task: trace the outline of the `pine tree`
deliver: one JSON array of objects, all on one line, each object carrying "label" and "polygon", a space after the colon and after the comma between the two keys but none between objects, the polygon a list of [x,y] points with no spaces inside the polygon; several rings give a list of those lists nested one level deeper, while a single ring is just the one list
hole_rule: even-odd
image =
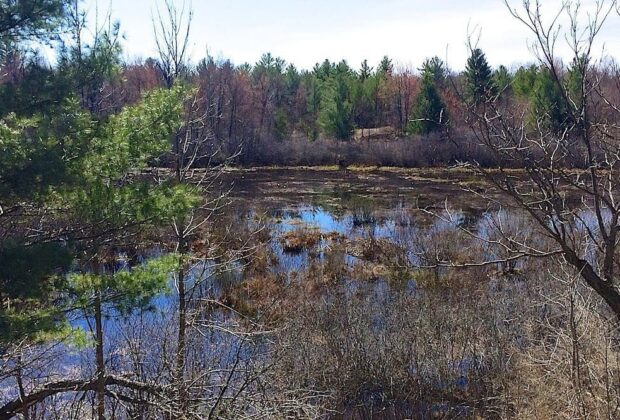
[{"label": "pine tree", "polygon": [[506,67],[504,65],[500,65],[493,73],[492,82],[496,91],[501,94],[507,94],[511,93],[512,87],[513,77]]},{"label": "pine tree", "polygon": [[327,80],[324,86],[324,90],[321,96],[321,109],[319,115],[319,123],[325,132],[341,140],[349,140],[354,130],[353,111],[353,107],[351,101],[351,87],[353,76],[353,72],[343,60],[336,68],[333,76]]},{"label": "pine tree", "polygon": [[530,98],[535,83],[538,76],[538,68],[534,65],[526,67],[521,67],[517,70],[513,79],[512,87],[515,95],[520,98]]},{"label": "pine tree", "polygon": [[531,109],[530,118],[531,124],[536,126],[541,124],[547,129],[556,134],[560,134],[565,129],[569,123],[569,112],[562,94],[562,90],[548,69],[543,68],[538,74],[531,93]]},{"label": "pine tree", "polygon": [[362,63],[358,77],[351,80],[352,88],[352,108],[353,118],[357,127],[364,128],[368,128],[376,126],[376,119],[374,101],[377,94],[380,78],[380,70],[374,75],[373,70],[369,65],[366,59]]},{"label": "pine tree", "polygon": [[304,122],[304,126],[306,133],[311,140],[316,140],[319,135],[319,119],[322,99],[321,96],[322,92],[321,85],[321,81],[312,73],[308,73],[304,78],[304,83],[306,94],[306,114],[307,116]]},{"label": "pine tree", "polygon": [[443,61],[438,57],[436,56],[431,58],[424,61],[421,68],[419,69],[422,75],[422,76],[427,75],[431,78],[437,88],[440,89],[444,87],[446,81],[447,75],[447,70]]},{"label": "pine tree", "polygon": [[360,67],[359,77],[362,82],[369,78],[372,74],[373,70],[368,63],[368,60],[364,59]]},{"label": "pine tree", "polygon": [[472,50],[470,57],[468,58],[464,74],[465,78],[465,89],[464,93],[467,103],[477,107],[495,95],[495,87],[492,78],[492,71],[488,63],[485,55],[481,49],[477,48]]},{"label": "pine tree", "polygon": [[71,0],[0,0],[0,59],[3,59],[23,42],[48,41],[56,36],[66,27],[68,11]]},{"label": "pine tree", "polygon": [[[116,257],[120,251],[130,255],[148,244],[142,234],[174,217],[182,217],[197,204],[200,198],[190,186],[173,183],[154,183],[133,175],[145,169],[170,149],[170,136],[180,128],[185,91],[177,86],[171,90],[158,90],[150,93],[137,105],[125,108],[122,112],[94,125],[92,129],[94,136],[82,166],[82,179],[79,184],[58,196],[57,201],[81,224],[81,235],[73,240],[78,252],[78,268],[69,276],[68,291],[71,297],[71,307],[81,309],[86,317],[92,319],[94,325],[95,361],[98,384],[96,392],[96,409],[99,420],[105,418],[105,381],[107,369],[104,354],[106,332],[102,318],[130,312],[149,303],[152,297],[166,289],[168,276],[180,259],[171,254],[148,261],[144,264],[117,270]],[[81,236],[96,240],[81,240]]]},{"label": "pine tree", "polygon": [[415,101],[413,112],[413,117],[409,126],[409,131],[415,134],[422,135],[426,135],[441,131],[447,123],[447,115],[445,107],[434,82],[431,74],[427,72],[423,74],[421,84],[421,90]]},{"label": "pine tree", "polygon": [[[106,373],[104,317],[119,315],[147,305],[152,297],[167,287],[168,274],[179,260],[173,255],[149,260],[142,264],[131,262],[119,268],[116,258],[119,252],[130,256],[149,244],[145,234],[164,221],[184,214],[197,204],[197,195],[192,187],[168,182],[154,184],[140,176],[140,172],[154,163],[170,149],[170,138],[180,125],[186,91],[179,86],[169,91],[153,91],[142,102],[115,114],[101,112],[99,95],[101,88],[115,72],[118,50],[105,34],[94,42],[93,48],[77,50],[65,56],[56,75],[71,78],[75,92],[49,113],[36,112],[28,117],[7,114],[0,122],[0,218],[3,224],[3,240],[0,246],[0,352],[4,352],[17,342],[34,342],[57,339],[57,335],[72,333],[66,317],[77,309],[94,324],[97,418],[105,418]],[[17,210],[24,205],[37,210],[30,217]],[[29,232],[30,223],[37,223],[37,235]],[[89,89],[97,84],[99,89]]]},{"label": "pine tree", "polygon": [[577,109],[581,107],[583,102],[584,90],[588,88],[583,84],[588,80],[583,76],[588,72],[589,63],[587,57],[581,57],[578,59],[574,58],[568,70],[565,82],[566,88],[566,92]]},{"label": "pine tree", "polygon": [[[2,85],[0,92],[2,103],[0,114],[0,238],[0,354],[4,354],[11,344],[22,342],[36,342],[66,331],[67,325],[59,308],[62,304],[62,297],[58,292],[63,282],[62,272],[69,268],[73,258],[72,250],[67,240],[54,233],[44,221],[53,218],[46,214],[52,191],[74,185],[79,179],[79,163],[85,154],[90,119],[69,96],[70,92],[58,72],[44,65],[36,55],[26,58],[33,43],[50,41],[58,28],[65,28],[68,20],[68,1],[62,0],[0,1],[0,58],[4,64],[11,64],[21,72]],[[23,207],[34,209],[29,215],[22,212]],[[38,218],[39,222],[36,231],[30,229]]]},{"label": "pine tree", "polygon": [[379,64],[376,72],[384,75],[388,75],[392,73],[393,71],[393,65],[392,61],[388,56],[384,56]]}]

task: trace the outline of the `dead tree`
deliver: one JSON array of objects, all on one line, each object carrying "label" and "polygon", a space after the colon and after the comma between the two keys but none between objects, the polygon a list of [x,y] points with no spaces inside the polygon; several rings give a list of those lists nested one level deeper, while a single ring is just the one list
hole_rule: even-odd
[{"label": "dead tree", "polygon": [[[172,376],[177,395],[176,415],[185,416],[192,410],[190,406],[190,387],[199,388],[200,379],[192,376],[194,372],[187,372],[187,355],[191,346],[193,331],[203,327],[199,320],[202,314],[196,292],[209,278],[209,271],[221,271],[226,270],[251,250],[243,245],[235,251],[211,242],[208,231],[211,225],[218,223],[218,217],[229,203],[230,186],[224,184],[222,176],[226,167],[239,153],[234,153],[226,159],[217,162],[219,151],[216,137],[208,121],[221,117],[198,87],[188,92],[184,103],[185,115],[182,127],[172,136],[172,151],[170,156],[173,167],[172,181],[190,187],[204,198],[189,214],[171,221],[174,240],[174,251],[180,255],[180,268],[175,274],[176,291],[178,295],[178,316],[176,348]],[[188,62],[187,51],[192,20],[192,10],[184,5],[179,10],[169,0],[165,2],[166,12],[157,16],[153,23],[159,55],[158,65],[169,89],[178,83],[187,82],[191,72]],[[158,183],[170,181],[167,173],[157,178]],[[234,230],[228,230],[229,234],[234,234]]]},{"label": "dead tree", "polygon": [[[547,20],[543,18],[543,7],[539,0],[524,0],[519,11],[506,2],[512,15],[529,29],[534,39],[532,47],[542,71],[547,72],[558,94],[554,107],[561,107],[565,112],[560,125],[549,124],[550,113],[515,105],[514,101],[502,101],[502,93],[488,96],[485,102],[467,107],[468,121],[478,140],[493,156],[496,169],[486,169],[474,163],[470,165],[515,205],[525,211],[544,234],[558,248],[551,253],[558,253],[606,303],[616,316],[620,318],[620,290],[618,286],[618,232],[620,228],[619,176],[620,152],[620,104],[617,99],[618,87],[607,83],[599,61],[595,59],[595,42],[602,28],[612,14],[617,2],[600,0],[587,15],[577,1],[567,1]],[[542,256],[551,251],[539,250],[522,243],[506,243],[514,256]],[[568,66],[562,63],[557,52],[557,43],[565,41],[569,45],[572,57]],[[565,30],[560,23],[564,20],[569,23]],[[579,21],[583,16],[587,16],[586,22]],[[614,66],[613,71],[617,78],[618,70]],[[521,168],[514,172],[508,168]]]}]

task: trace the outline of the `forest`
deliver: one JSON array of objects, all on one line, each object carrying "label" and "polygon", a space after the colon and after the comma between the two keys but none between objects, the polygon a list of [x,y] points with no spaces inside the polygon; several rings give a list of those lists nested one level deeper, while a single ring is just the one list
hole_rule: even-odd
[{"label": "forest", "polygon": [[[509,70],[504,65],[492,70],[482,49],[474,48],[463,72],[452,72],[439,57],[428,58],[417,69],[394,64],[388,56],[374,66],[365,61],[356,68],[345,61],[317,63],[311,70],[300,70],[282,59],[265,52],[257,63],[235,65],[229,60],[208,56],[191,65],[186,52],[188,39],[179,25],[191,25],[192,17],[186,13],[173,23],[175,33],[160,29],[162,35],[175,37],[174,51],[161,51],[163,57],[121,62],[120,27],[102,29],[91,47],[79,41],[80,24],[73,23],[70,36],[59,50],[57,62],[52,66],[31,50],[13,49],[4,53],[1,115],[12,113],[30,115],[79,92],[79,104],[103,118],[119,112],[123,107],[136,103],[146,92],[171,86],[179,80],[196,93],[195,112],[200,114],[212,138],[209,145],[212,158],[220,162],[233,157],[236,164],[248,166],[274,165],[283,166],[348,164],[409,167],[449,165],[475,157],[489,166],[494,163],[472,139],[462,104],[478,96],[495,95],[528,109],[530,122],[534,124],[538,116],[547,115],[548,123],[560,129],[569,116],[563,106],[560,90],[555,89],[552,76],[542,65],[530,64]],[[575,63],[569,63],[565,77],[576,95],[578,79]],[[602,83],[613,86],[615,74],[613,67],[600,66]],[[162,39],[161,48],[171,47]]]},{"label": "forest", "polygon": [[[618,418],[620,414],[620,203],[620,67],[613,57],[596,55],[601,29],[619,23],[620,5],[614,0],[600,0],[586,13],[578,1],[564,1],[553,10],[545,0],[506,1],[506,14],[528,28],[534,40],[531,63],[493,68],[473,35],[467,41],[469,57],[460,71],[450,69],[440,57],[429,57],[415,69],[395,63],[387,55],[378,63],[321,62],[305,70],[267,52],[253,65],[207,56],[194,63],[188,58],[189,28],[200,18],[171,0],[162,1],[152,23],[158,54],[146,59],[123,60],[122,23],[109,18],[94,29],[81,0],[0,0],[0,419],[166,419],[313,418],[339,419],[464,418]],[[570,56],[560,56],[555,44],[568,44]],[[44,59],[43,49],[54,51],[54,60]]]}]

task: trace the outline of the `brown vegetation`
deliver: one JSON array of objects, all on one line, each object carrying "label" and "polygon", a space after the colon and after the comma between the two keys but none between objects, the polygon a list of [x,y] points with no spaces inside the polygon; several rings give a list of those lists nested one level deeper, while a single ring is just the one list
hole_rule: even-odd
[{"label": "brown vegetation", "polygon": [[284,252],[291,253],[299,253],[305,250],[310,250],[316,247],[323,241],[329,241],[331,242],[341,240],[341,236],[337,232],[325,233],[321,232],[319,229],[305,227],[300,229],[296,229],[285,233],[279,238]]}]

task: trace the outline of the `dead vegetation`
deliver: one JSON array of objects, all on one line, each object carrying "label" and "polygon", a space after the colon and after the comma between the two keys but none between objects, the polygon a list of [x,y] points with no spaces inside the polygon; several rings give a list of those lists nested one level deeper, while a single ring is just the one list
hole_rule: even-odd
[{"label": "dead vegetation", "polygon": [[316,228],[302,227],[302,228],[290,231],[283,234],[280,238],[280,242],[284,252],[292,254],[297,254],[317,247],[322,241],[333,242],[338,241],[342,239],[342,236],[335,232],[325,233]]},{"label": "dead vegetation", "polygon": [[[528,233],[518,214],[504,214],[481,220],[478,225],[491,240],[482,247],[478,239],[466,235],[457,225],[438,222],[417,230],[414,236],[375,237],[371,235],[335,241],[318,253],[309,253],[307,263],[285,277],[256,271],[238,286],[238,302],[254,305],[249,313],[270,314],[274,329],[274,365],[269,378],[285,390],[309,387],[327,397],[323,401],[331,418],[363,418],[389,416],[393,418],[520,418],[577,417],[616,418],[620,401],[620,350],[617,345],[618,335],[599,299],[575,282],[575,274],[560,260],[528,259],[516,265],[500,263],[475,267],[427,267],[431,262],[472,261],[482,252],[501,256],[501,240],[490,230],[491,220],[508,222],[523,239]],[[301,232],[306,247],[316,247],[318,242],[306,241],[307,232]],[[320,241],[322,236],[315,231],[312,236]],[[397,226],[412,227],[404,221]]]},{"label": "dead vegetation", "polygon": [[[235,272],[215,274],[197,292],[194,324],[202,334],[193,335],[188,358],[193,374],[201,378],[203,364],[224,366],[233,378],[223,384],[215,372],[201,386],[233,386],[243,394],[216,409],[220,418],[237,418],[250,410],[260,410],[268,418],[278,418],[286,409],[289,417],[302,418],[618,418],[620,402],[620,337],[612,317],[597,296],[575,280],[579,277],[561,258],[540,260],[531,257],[514,264],[506,262],[464,268],[447,263],[474,261],[483,253],[502,259],[502,235],[495,228],[503,225],[512,238],[544,245],[518,212],[488,213],[473,221],[454,212],[455,224],[439,219],[432,223],[416,223],[417,212],[402,210],[388,215],[390,229],[379,236],[367,227],[357,227],[355,233],[346,236],[304,227],[288,232],[286,239],[295,238],[307,252],[281,253],[279,231],[266,226],[250,240],[252,250]],[[175,323],[152,322],[140,317],[127,320],[137,335],[116,342],[118,359],[153,360],[164,348]],[[146,355],[124,355],[121,349],[147,339]],[[238,226],[244,236],[257,230],[250,218],[247,226]],[[286,266],[287,259],[303,261],[296,267]],[[241,367],[229,368],[239,353]],[[477,232],[477,238],[467,234],[464,228]],[[249,243],[237,237],[238,244]]]}]

